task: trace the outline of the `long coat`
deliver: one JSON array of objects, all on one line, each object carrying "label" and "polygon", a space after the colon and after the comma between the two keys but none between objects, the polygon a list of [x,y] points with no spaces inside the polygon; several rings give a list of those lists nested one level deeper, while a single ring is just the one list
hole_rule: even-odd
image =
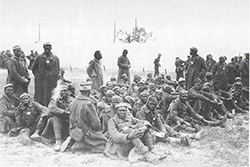
[{"label": "long coat", "polygon": [[234,64],[230,62],[230,64],[229,62],[226,66],[227,80],[229,85],[230,84],[232,85],[234,82],[235,78],[239,76],[239,71],[237,67],[239,65],[235,63],[236,64]]},{"label": "long coat", "polygon": [[[126,120],[119,119],[117,115],[110,119],[108,123],[108,132],[110,137],[106,145],[105,149],[104,154],[113,159],[123,159],[127,156],[129,152],[134,146],[131,141],[127,137],[131,130],[135,128],[139,128],[140,126],[151,125],[147,121],[141,120],[135,118],[129,114],[128,113],[125,119]],[[146,143],[145,142],[146,145],[152,142],[151,140],[150,142],[150,137],[147,132],[146,134],[148,134],[143,136],[143,137]]]},{"label": "long coat", "polygon": [[117,82],[119,82],[121,78],[121,77],[123,74],[127,74],[127,76],[130,83],[130,74],[129,67],[130,69],[129,65],[130,67],[130,62],[128,58],[129,57],[126,57],[122,55],[122,57],[121,55],[118,59],[118,65],[119,69],[118,74],[118,78]]},{"label": "long coat", "polygon": [[11,129],[15,127],[16,127],[15,116],[16,110],[17,105],[18,107],[19,102],[20,102],[18,98],[14,95],[10,97],[8,97],[4,92],[4,94],[0,96],[0,132],[7,132]]},{"label": "long coat", "polygon": [[194,84],[194,80],[198,77],[201,79],[203,79],[205,75],[206,69],[207,71],[207,67],[204,59],[198,55],[194,57],[191,57],[191,59],[192,60],[188,61],[187,67],[186,84],[187,90],[191,88]]},{"label": "long coat", "polygon": [[7,68],[8,72],[7,83],[9,83],[13,84],[14,88],[14,92],[18,97],[23,93],[25,92],[28,93],[28,84],[30,83],[25,82],[25,79],[31,80],[30,79],[26,63],[27,62],[22,59],[23,58],[19,58],[15,56],[14,57],[13,56],[9,62],[8,60]]},{"label": "long coat", "polygon": [[214,77],[214,81],[218,81],[220,84],[220,89],[227,91],[228,90],[227,77],[226,67],[226,63],[222,63],[218,62],[220,63],[216,63],[213,68],[212,71]]},{"label": "long coat", "polygon": [[97,90],[98,92],[101,85],[103,85],[103,73],[102,66],[101,62],[96,59],[95,59],[91,61],[90,61],[87,69],[87,73],[88,75],[91,79],[93,83],[93,89]]},{"label": "long coat", "polygon": [[42,53],[42,54],[36,57],[34,63],[32,67],[32,71],[35,77],[35,101],[36,101],[45,106],[48,106],[51,96],[53,89],[57,86],[57,82],[59,78],[60,65],[59,58],[51,53],[51,55],[47,57],[46,57],[45,53]]},{"label": "long coat", "polygon": [[98,117],[96,109],[92,101],[89,97],[85,96],[84,97],[81,93],[77,95],[77,96],[72,102],[69,106],[70,114],[69,128],[71,137],[74,139],[74,138],[73,134],[76,129],[77,128],[81,129],[81,132],[84,137],[85,138],[81,141],[78,142],[83,142],[87,145],[92,149],[98,149],[103,151],[106,144],[107,140],[101,131],[101,123],[99,118]]},{"label": "long coat", "polygon": [[244,59],[240,64],[240,68],[239,66],[240,72],[240,76],[242,79],[242,81],[243,85],[249,87],[249,60]]},{"label": "long coat", "polygon": [[172,102],[169,107],[169,115],[168,115],[166,120],[168,125],[173,126],[175,126],[177,123],[177,121],[181,122],[185,121],[190,122],[192,122],[192,119],[200,120],[204,118],[203,117],[196,113],[187,101],[186,103],[181,102],[179,98],[178,98]]}]

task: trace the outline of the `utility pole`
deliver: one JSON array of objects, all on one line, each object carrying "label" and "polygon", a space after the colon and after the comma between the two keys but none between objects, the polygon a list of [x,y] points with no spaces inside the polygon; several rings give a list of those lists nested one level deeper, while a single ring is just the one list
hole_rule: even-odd
[{"label": "utility pole", "polygon": [[116,36],[116,22],[114,22],[114,36],[113,41],[115,44]]},{"label": "utility pole", "polygon": [[135,18],[135,28],[137,28],[137,18]]}]

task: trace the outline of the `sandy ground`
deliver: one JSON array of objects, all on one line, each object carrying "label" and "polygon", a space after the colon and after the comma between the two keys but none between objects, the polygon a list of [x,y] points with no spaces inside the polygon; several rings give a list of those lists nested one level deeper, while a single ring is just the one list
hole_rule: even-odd
[{"label": "sandy ground", "polygon": [[168,155],[166,159],[156,164],[152,164],[145,162],[139,162],[131,164],[127,161],[119,161],[111,160],[100,154],[94,154],[87,152],[77,152],[73,153],[69,151],[64,153],[58,152],[54,152],[52,146],[44,145],[40,143],[36,143],[24,146],[18,137],[10,137],[0,134],[0,166],[54,166],[67,167],[90,166],[117,167],[115,166],[124,167],[131,166],[135,167],[144,166],[175,167],[185,167],[189,166],[200,167],[247,167],[249,164],[248,152],[249,144],[248,138],[249,134],[248,119],[249,119],[248,115],[239,115],[228,121],[225,128],[217,127],[204,127],[205,131],[204,136],[198,141],[191,141],[191,145],[189,147],[185,147],[177,145],[172,145],[164,143],[159,143],[155,146],[160,153],[165,153]]},{"label": "sandy ground", "polygon": [[[0,167],[11,166],[29,166],[36,167],[45,166],[76,167],[83,166],[122,167],[132,166],[133,167],[149,166],[170,167],[187,167],[191,166],[196,167],[245,167],[249,166],[249,115],[237,115],[234,119],[228,120],[225,128],[217,127],[204,127],[205,133],[201,140],[197,141],[191,141],[191,145],[188,147],[184,147],[177,145],[172,145],[164,143],[158,143],[156,147],[160,154],[167,153],[167,158],[157,164],[150,164],[146,162],[139,162],[131,164],[127,161],[117,161],[111,160],[100,154],[93,154],[86,152],[74,152],[76,153],[68,152],[62,153],[58,152],[54,152],[52,145],[44,145],[40,143],[35,143],[31,145],[23,145],[21,140],[17,137],[15,138],[0,134]],[[87,76],[81,72],[66,72],[66,78],[77,84]],[[0,87],[2,87],[6,80],[6,71],[0,70]],[[32,96],[33,94],[33,82],[31,82],[29,89]],[[110,73],[104,76],[115,76],[116,73]]]}]

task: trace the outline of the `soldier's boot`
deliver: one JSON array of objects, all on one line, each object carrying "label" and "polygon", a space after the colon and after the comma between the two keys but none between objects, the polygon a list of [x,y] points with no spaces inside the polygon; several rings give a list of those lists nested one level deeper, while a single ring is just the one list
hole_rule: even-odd
[{"label": "soldier's boot", "polygon": [[181,137],[181,142],[179,143],[183,146],[190,146],[190,142],[188,137]]},{"label": "soldier's boot", "polygon": [[224,117],[214,109],[212,110],[213,116],[214,117],[219,120],[222,120]]},{"label": "soldier's boot", "polygon": [[62,144],[60,148],[60,151],[63,152],[68,148],[72,146],[73,146],[74,142],[75,142],[74,139],[70,138],[72,137],[70,135]]},{"label": "soldier's boot", "polygon": [[54,147],[54,151],[56,151],[56,152],[60,151],[60,149],[62,142],[60,139],[57,139]]},{"label": "soldier's boot", "polygon": [[152,150],[154,147],[154,145],[152,137],[149,133],[145,133],[144,136],[145,145],[148,146],[149,150]]},{"label": "soldier's boot", "polygon": [[41,142],[41,136],[39,135],[39,131],[37,130],[36,129],[35,133],[30,136],[30,139],[35,140],[33,141]]},{"label": "soldier's boot", "polygon": [[226,120],[227,122],[227,117],[224,117],[222,120],[218,121],[205,121],[207,122],[209,126],[223,126],[224,128],[225,124]]}]

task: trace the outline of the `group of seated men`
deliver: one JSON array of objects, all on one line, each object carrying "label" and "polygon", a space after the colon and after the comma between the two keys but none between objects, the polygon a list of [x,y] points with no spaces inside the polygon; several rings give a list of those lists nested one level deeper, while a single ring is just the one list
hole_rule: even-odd
[{"label": "group of seated men", "polygon": [[245,92],[249,91],[242,86],[240,77],[235,78],[235,82],[228,92],[222,91],[218,82],[213,82],[212,75],[208,72],[206,76],[205,82],[197,78],[193,87],[186,91],[185,78],[180,78],[178,82],[171,80],[170,76],[161,75],[154,79],[150,73],[144,81],[139,75],[135,75],[131,84],[126,81],[126,76],[117,83],[115,78],[111,78],[106,84],[101,86],[99,91],[93,90],[90,80],[79,84],[79,93],[75,96],[75,89],[72,83],[68,82],[60,82],[55,90],[48,107],[43,106],[33,100],[29,94],[23,93],[19,98],[14,95],[14,88],[12,84],[5,85],[3,94],[0,98],[0,132],[5,133],[11,136],[24,136],[31,140],[39,142],[49,141],[55,142],[54,151],[64,151],[68,149],[84,149],[93,152],[101,153],[113,159],[123,159],[128,157],[131,150],[136,150],[147,162],[154,162],[162,158],[155,149],[155,143],[159,142],[172,143],[189,144],[190,140],[199,140],[203,132],[202,126],[219,126],[224,127],[227,120],[234,117],[236,113],[246,113],[249,109],[248,97]]}]

